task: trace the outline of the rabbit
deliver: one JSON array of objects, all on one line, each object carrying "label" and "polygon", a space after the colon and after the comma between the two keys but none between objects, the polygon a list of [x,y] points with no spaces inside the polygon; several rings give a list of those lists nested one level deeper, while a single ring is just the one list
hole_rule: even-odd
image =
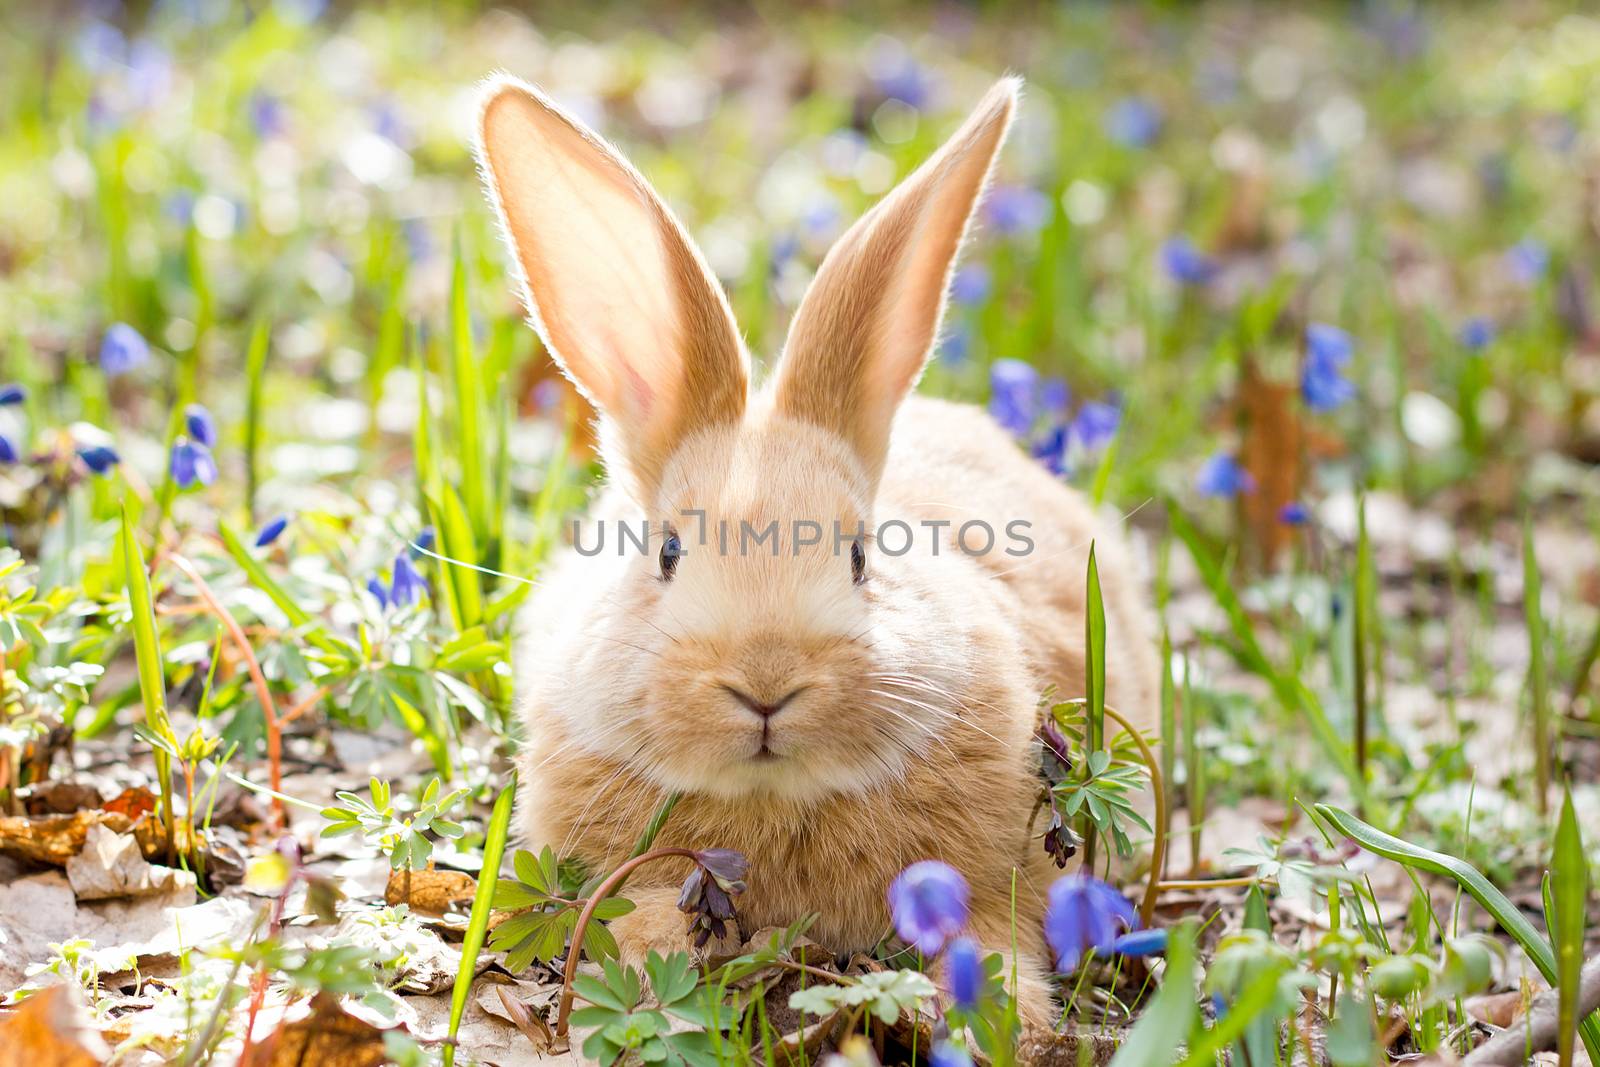
[{"label": "rabbit", "polygon": [[[1030,459],[982,409],[911,395],[936,340],[951,272],[1018,103],[1020,79],[999,80],[947,143],[836,241],[795,313],[779,363],[760,389],[722,288],[673,212],[618,150],[535,87],[502,75],[484,87],[475,149],[531,322],[554,359],[597,410],[605,483],[575,541],[548,564],[524,613],[515,661],[522,736],[517,820],[523,840],[608,871],[624,860],[665,796],[682,794],[656,844],[737,849],[749,858],[748,890],[736,899],[740,934],[816,916],[807,936],[836,953],[871,950],[892,931],[885,889],[909,863],[934,857],[955,866],[971,885],[970,933],[986,949],[1016,956],[1019,1009],[1027,1026],[1051,1027],[1050,959],[1042,928],[1047,886],[1060,875],[1029,826],[1040,793],[1034,732],[1043,690],[1084,694],[1085,567],[1092,541],[1101,573],[1108,635],[1108,701],[1143,729],[1154,723],[1159,666],[1129,552],[1083,498]],[[687,864],[677,860],[643,866],[626,887],[637,908],[611,924],[624,963],[691,947],[688,918],[675,906]],[[779,518],[775,543],[724,551],[717,531],[761,530]],[[650,524],[649,551],[597,540],[617,523]],[[959,529],[974,519],[989,522],[997,544],[984,552],[979,531]],[[834,527],[818,544],[796,518]],[[921,540],[899,552],[904,536],[889,520],[903,520]]]}]

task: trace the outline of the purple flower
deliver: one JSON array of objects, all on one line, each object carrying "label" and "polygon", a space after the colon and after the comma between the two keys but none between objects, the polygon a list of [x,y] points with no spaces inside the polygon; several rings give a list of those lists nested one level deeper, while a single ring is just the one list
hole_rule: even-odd
[{"label": "purple flower", "polygon": [[1120,423],[1120,409],[1112,404],[1100,402],[1087,402],[1081,406],[1071,428],[1072,439],[1081,447],[1090,451],[1097,451],[1108,445],[1117,433]]},{"label": "purple flower", "polygon": [[14,464],[20,460],[20,452],[18,447],[11,437],[0,431],[0,464]]},{"label": "purple flower", "polygon": [[957,1008],[966,1011],[976,1007],[982,992],[984,981],[983,969],[978,947],[970,938],[960,937],[950,943],[945,958],[946,977],[952,1001]]},{"label": "purple flower", "polygon": [[1058,377],[1052,377],[1044,380],[1039,389],[1039,397],[1040,405],[1045,412],[1053,416],[1064,417],[1071,400],[1071,391],[1066,381]]},{"label": "purple flower", "polygon": [[1309,511],[1305,505],[1299,502],[1290,502],[1281,508],[1278,518],[1281,523],[1292,526],[1304,526],[1309,522],[1310,516]]},{"label": "purple flower", "polygon": [[941,861],[923,860],[908,866],[889,886],[887,896],[896,932],[904,940],[926,956],[936,955],[949,939],[961,930],[968,918],[970,892],[967,883],[956,870]]},{"label": "purple flower", "polygon": [[950,293],[952,300],[959,305],[970,306],[981,304],[987,297],[990,291],[991,279],[988,268],[979,263],[965,264],[955,272],[951,280]]},{"label": "purple flower", "polygon": [[406,607],[416,603],[427,589],[427,585],[412,563],[408,555],[402,551],[395,559],[389,598],[396,607]]},{"label": "purple flower", "polygon": [[171,450],[170,469],[171,477],[178,488],[186,490],[196,485],[209,486],[215,481],[218,473],[216,465],[209,449],[203,444],[181,436],[175,442]]},{"label": "purple flower", "polygon": [[875,74],[874,81],[878,91],[887,98],[899,101],[916,110],[922,110],[929,100],[933,84],[932,76],[909,55],[902,55]]},{"label": "purple flower", "polygon": [[1040,460],[1052,474],[1059,476],[1069,474],[1071,469],[1066,453],[1068,426],[1063,422],[1051,429],[1033,443],[1030,450],[1034,458]]},{"label": "purple flower", "polygon": [[261,548],[267,547],[274,543],[285,531],[292,517],[286,514],[275,517],[262,526],[255,540],[256,547]]},{"label": "purple flower", "polygon": [[150,354],[148,343],[132,326],[118,322],[109,327],[104,335],[99,355],[99,361],[103,372],[110,377],[116,377],[129,372],[148,362]]},{"label": "purple flower", "polygon": [[120,462],[120,457],[114,449],[108,446],[99,445],[79,449],[78,454],[80,459],[91,472],[97,475],[105,475]]},{"label": "purple flower", "polygon": [[6,406],[21,405],[27,398],[27,389],[21,383],[7,383],[0,386],[0,407]]},{"label": "purple flower", "polygon": [[414,539],[413,546],[423,552],[432,551],[436,542],[436,532],[434,527],[430,525],[422,528]]},{"label": "purple flower", "polygon": [[1494,340],[1495,330],[1493,323],[1487,318],[1479,316],[1467,320],[1460,328],[1458,338],[1463,347],[1472,352],[1480,352]]},{"label": "purple flower", "polygon": [[281,101],[273,94],[259,90],[251,95],[249,102],[250,117],[257,137],[261,139],[271,139],[285,132],[286,128],[284,109]]},{"label": "purple flower", "polygon": [[1312,411],[1323,412],[1334,410],[1355,396],[1355,388],[1342,374],[1340,368],[1350,360],[1353,347],[1349,334],[1335,327],[1320,323],[1312,323],[1306,330],[1306,355],[1301,374],[1301,391],[1304,402]]},{"label": "purple flower", "polygon": [[969,1051],[962,1046],[945,1039],[935,1044],[930,1053],[929,1058],[930,1067],[973,1067],[974,1062]]},{"label": "purple flower", "polygon": [[1205,496],[1231,498],[1243,493],[1247,494],[1254,491],[1254,478],[1241,467],[1232,455],[1225,453],[1217,453],[1208,459],[1202,466],[1196,478],[1196,490]]},{"label": "purple flower", "polygon": [[678,902],[679,909],[692,916],[690,932],[695,934],[694,945],[702,948],[713,937],[720,939],[727,936],[729,922],[737,920],[732,898],[747,889],[748,860],[744,854],[730,849],[713,848],[696,852],[696,864],[683,884]]},{"label": "purple flower", "polygon": [[1002,426],[1019,436],[1026,434],[1031,430],[1036,416],[1036,389],[1038,377],[1037,371],[1028,363],[1014,359],[999,359],[990,366],[991,397],[988,411]]},{"label": "purple flower", "polygon": [[1037,232],[1048,220],[1051,206],[1049,198],[1037,190],[1026,186],[1008,185],[996,185],[991,188],[984,202],[985,216],[997,232],[1006,235],[1016,235]]},{"label": "purple flower", "polygon": [[1542,277],[1548,265],[1549,253],[1545,245],[1532,237],[1523,239],[1506,252],[1507,267],[1515,279],[1525,285],[1532,285]]},{"label": "purple flower", "polygon": [[1163,125],[1163,117],[1159,108],[1148,99],[1138,96],[1121,98],[1109,108],[1104,117],[1104,127],[1108,135],[1115,141],[1128,147],[1143,148],[1154,142],[1160,133]]},{"label": "purple flower", "polygon": [[1184,286],[1203,286],[1213,278],[1218,268],[1216,262],[1210,257],[1199,251],[1187,237],[1179,236],[1170,239],[1163,244],[1160,251],[1161,262],[1168,275],[1175,281]]},{"label": "purple flower", "polygon": [[1110,950],[1119,955],[1131,957],[1141,957],[1161,954],[1165,952],[1168,941],[1168,931],[1164,928],[1150,928],[1126,933],[1116,938]]},{"label": "purple flower", "polygon": [[197,403],[188,405],[185,412],[185,424],[190,437],[209,450],[215,448],[217,443],[217,432],[215,423],[209,411],[202,405]]},{"label": "purple flower", "polygon": [[366,589],[378,603],[381,609],[387,610],[389,604],[389,597],[388,592],[381,579],[375,575],[367,580]]},{"label": "purple flower", "polygon": [[1324,323],[1311,323],[1307,328],[1305,336],[1308,359],[1337,367],[1342,366],[1349,362],[1353,351],[1353,343],[1350,336],[1346,331]]},{"label": "purple flower", "polygon": [[1050,887],[1045,926],[1047,939],[1056,955],[1059,972],[1066,973],[1073,969],[1088,949],[1104,953],[1111,948],[1120,931],[1133,928],[1136,921],[1132,906],[1116,889],[1101,880],[1080,874],[1059,879]]}]

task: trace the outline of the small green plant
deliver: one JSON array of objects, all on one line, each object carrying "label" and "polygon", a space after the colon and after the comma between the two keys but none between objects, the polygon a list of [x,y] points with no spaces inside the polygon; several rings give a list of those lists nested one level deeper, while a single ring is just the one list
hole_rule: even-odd
[{"label": "small green plant", "polygon": [[[645,963],[645,973],[656,1007],[641,1007],[644,990],[639,973],[631,967],[624,968],[613,959],[604,961],[602,976],[577,975],[572,990],[587,1003],[571,1013],[572,1023],[594,1029],[581,1046],[584,1057],[608,1065],[631,1057],[648,1064],[684,1064],[693,1067],[715,1067],[720,1063],[709,1029],[726,1029],[730,1019],[691,965],[687,954],[679,952],[665,958],[651,951]],[[690,1023],[696,1029],[672,1032],[672,1018]]]},{"label": "small green plant", "polygon": [[[578,863],[559,861],[547,845],[538,855],[519,849],[513,856],[514,878],[500,880],[494,894],[494,909],[516,913],[498,924],[489,934],[489,947],[507,953],[505,966],[516,973],[536,962],[548,963],[563,952],[572,937],[585,901],[581,897],[587,874]],[[616,940],[600,922],[592,922],[584,931],[584,951],[596,961],[617,955]],[[594,918],[607,922],[633,911],[633,902],[614,895],[596,904]]]},{"label": "small green plant", "polygon": [[463,788],[440,795],[441,781],[436,777],[430,780],[412,809],[408,811],[394,802],[390,784],[375,777],[370,780],[368,799],[350,791],[340,791],[335,796],[345,804],[323,808],[322,815],[331,822],[322,829],[322,837],[334,837],[357,832],[389,856],[392,870],[404,872],[403,897],[410,900],[411,871],[427,867],[434,846],[428,834],[453,839],[462,837],[465,828],[445,817],[469,792]]}]

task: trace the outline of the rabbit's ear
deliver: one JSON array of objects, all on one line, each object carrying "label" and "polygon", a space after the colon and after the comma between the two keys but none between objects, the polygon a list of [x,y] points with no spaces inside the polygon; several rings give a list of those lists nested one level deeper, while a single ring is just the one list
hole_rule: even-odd
[{"label": "rabbit's ear", "polygon": [[827,254],[791,325],[776,385],[777,410],[836,431],[855,448],[874,481],[881,472],[895,409],[920,376],[939,326],[952,266],[1015,109],[1021,79],[1004,78],[991,89],[959,130],[927,161],[843,235]]},{"label": "rabbit's ear", "polygon": [[748,361],[724,293],[680,223],[640,174],[601,137],[528,84],[503,77],[484,90],[477,145],[480,168],[513,251],[530,317],[549,351],[602,414],[602,449],[613,474],[621,476],[640,504],[648,504],[667,460],[683,438],[709,426],[742,418],[749,382]]}]

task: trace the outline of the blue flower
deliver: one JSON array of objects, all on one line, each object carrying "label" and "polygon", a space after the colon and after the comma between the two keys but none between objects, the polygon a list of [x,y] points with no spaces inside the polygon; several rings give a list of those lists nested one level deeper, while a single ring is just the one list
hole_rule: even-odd
[{"label": "blue flower", "polygon": [[933,84],[932,76],[909,55],[904,55],[886,69],[880,71],[873,77],[878,90],[887,98],[899,101],[916,110],[921,110],[928,102]]},{"label": "blue flower", "polygon": [[1163,123],[1163,116],[1160,109],[1148,99],[1134,96],[1121,98],[1109,108],[1104,117],[1104,127],[1108,135],[1115,141],[1128,147],[1143,148],[1152,143],[1160,134]]},{"label": "blue flower", "polygon": [[201,404],[189,404],[185,412],[185,422],[189,435],[200,444],[209,449],[215,448],[217,443],[217,432],[215,423],[209,411]]},{"label": "blue flower", "polygon": [[1336,367],[1345,365],[1350,360],[1353,350],[1353,343],[1350,336],[1346,331],[1324,323],[1310,323],[1307,328],[1305,337],[1308,358],[1320,362]]},{"label": "blue flower", "polygon": [[7,406],[18,405],[24,402],[27,396],[27,389],[19,383],[7,383],[0,386],[0,406]]},{"label": "blue flower", "polygon": [[1006,235],[1034,233],[1048,221],[1051,207],[1049,198],[1037,190],[1026,186],[1008,185],[996,185],[991,188],[984,202],[985,216],[997,232]]},{"label": "blue flower", "polygon": [[390,590],[390,599],[396,607],[406,607],[417,602],[427,590],[427,584],[415,568],[407,554],[403,551],[395,559]]},{"label": "blue flower", "polygon": [[966,1011],[976,1008],[983,989],[984,975],[978,946],[969,938],[961,937],[951,942],[945,956],[946,977],[951,997],[956,1008]]},{"label": "blue flower", "polygon": [[256,547],[263,548],[271,545],[284,533],[292,517],[286,514],[275,517],[262,526],[255,540]]},{"label": "blue flower", "polygon": [[1036,415],[1036,390],[1038,375],[1034,367],[1024,361],[1013,359],[998,359],[990,367],[991,398],[989,404],[989,412],[1002,426],[1019,436],[1028,433],[1032,428]]},{"label": "blue flower", "polygon": [[1472,352],[1482,351],[1494,340],[1495,332],[1494,324],[1487,318],[1480,316],[1467,320],[1461,327],[1458,336],[1463,347]]},{"label": "blue flower", "polygon": [[114,467],[120,463],[120,457],[112,447],[100,445],[79,449],[78,456],[91,472],[97,475],[105,475]]},{"label": "blue flower", "polygon": [[949,939],[963,928],[968,919],[970,891],[966,881],[955,869],[940,861],[926,860],[912,864],[899,874],[889,886],[887,896],[896,933],[907,943],[927,956],[936,955]]},{"label": "blue flower", "polygon": [[0,464],[15,464],[20,458],[20,452],[16,443],[6,433],[0,432]]},{"label": "blue flower", "polygon": [[938,343],[937,355],[939,359],[954,366],[962,365],[970,358],[971,344],[971,333],[964,323],[955,323],[945,330]]},{"label": "blue flower", "polygon": [[1133,928],[1136,920],[1132,907],[1117,889],[1098,879],[1080,874],[1059,879],[1051,886],[1045,924],[1047,940],[1056,954],[1059,971],[1064,973],[1073,969],[1087,950],[1109,951],[1120,931]]},{"label": "blue flower", "polygon": [[1278,518],[1281,523],[1292,526],[1304,526],[1309,522],[1310,514],[1306,506],[1298,502],[1291,502],[1281,507]]},{"label": "blue flower", "polygon": [[961,266],[953,275],[950,287],[950,296],[955,303],[965,306],[972,306],[980,304],[986,299],[990,291],[991,279],[988,268],[979,262]]},{"label": "blue flower", "polygon": [[1532,285],[1542,277],[1548,265],[1549,257],[1548,249],[1536,239],[1529,237],[1520,241],[1506,252],[1506,264],[1514,278],[1525,285]]},{"label": "blue flower", "polygon": [[132,326],[118,322],[109,327],[104,335],[99,355],[99,361],[103,372],[111,377],[116,377],[138,368],[149,360],[150,352],[147,342]]},{"label": "blue flower", "polygon": [[366,589],[377,601],[381,609],[387,610],[389,603],[388,591],[379,577],[371,576],[366,583]]},{"label": "blue flower", "polygon": [[258,138],[269,139],[284,133],[286,129],[284,109],[280,100],[273,94],[259,90],[251,95],[249,102],[249,111],[252,124]]},{"label": "blue flower", "polygon": [[1165,952],[1168,942],[1168,930],[1164,928],[1150,928],[1126,933],[1116,938],[1111,947],[1111,951],[1119,955],[1131,957],[1141,957],[1161,954]]},{"label": "blue flower", "polygon": [[1072,424],[1071,435],[1081,448],[1091,451],[1098,451],[1110,443],[1117,433],[1120,423],[1120,409],[1112,404],[1100,402],[1087,402],[1081,406]]},{"label": "blue flower", "polygon": [[1301,391],[1304,402],[1312,411],[1323,412],[1334,410],[1355,396],[1355,388],[1342,374],[1340,368],[1350,360],[1353,347],[1349,334],[1335,327],[1320,323],[1312,323],[1306,330],[1306,357],[1301,374]]},{"label": "blue flower", "polygon": [[1048,414],[1059,417],[1065,416],[1071,400],[1071,391],[1066,381],[1058,376],[1044,380],[1039,389],[1040,406]]},{"label": "blue flower", "polygon": [[436,541],[436,532],[434,527],[430,525],[422,528],[418,533],[413,543],[415,548],[424,552],[430,551],[434,548]]},{"label": "blue flower", "polygon": [[945,1039],[935,1044],[931,1051],[929,1058],[930,1067],[973,1067],[974,1062],[968,1050],[962,1046]]},{"label": "blue flower", "polygon": [[1059,476],[1069,474],[1071,469],[1067,456],[1068,425],[1061,422],[1034,442],[1030,450],[1033,457],[1041,461],[1052,474]]},{"label": "blue flower", "polygon": [[1230,498],[1240,494],[1254,492],[1254,480],[1248,472],[1243,469],[1232,455],[1225,453],[1217,453],[1208,459],[1202,466],[1196,478],[1196,490],[1205,496]]},{"label": "blue flower", "polygon": [[1187,237],[1179,236],[1170,239],[1163,244],[1160,251],[1161,262],[1168,275],[1179,284],[1189,286],[1201,286],[1207,284],[1216,274],[1218,267],[1212,258],[1199,251]]},{"label": "blue flower", "polygon": [[202,444],[181,436],[175,442],[171,450],[170,471],[174,483],[181,489],[188,489],[196,485],[209,486],[215,481],[218,473],[214,459],[209,450]]}]

